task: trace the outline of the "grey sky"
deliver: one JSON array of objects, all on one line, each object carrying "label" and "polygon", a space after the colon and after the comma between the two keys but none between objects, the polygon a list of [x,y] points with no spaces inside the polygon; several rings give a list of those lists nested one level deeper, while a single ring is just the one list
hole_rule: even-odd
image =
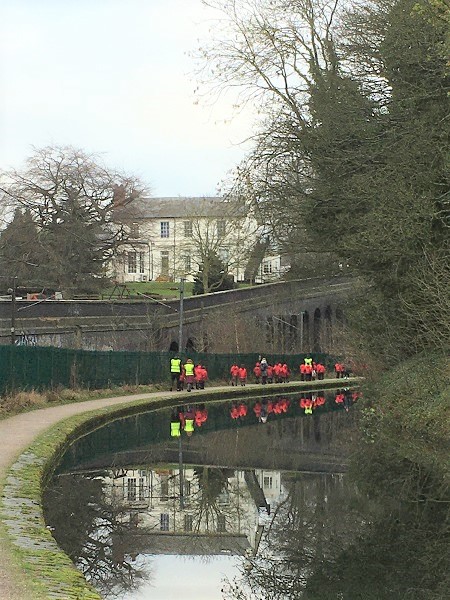
[{"label": "grey sky", "polygon": [[238,143],[250,132],[251,115],[249,109],[231,120],[233,98],[228,96],[215,103],[204,100],[196,104],[193,60],[187,55],[208,37],[215,15],[198,0],[32,0],[2,0],[0,19],[0,169],[19,167],[35,146],[40,147],[50,144],[73,145],[89,152],[102,153],[106,164],[140,176],[149,185],[155,196],[214,195],[217,184],[243,156],[245,148]]},{"label": "grey sky", "polygon": [[150,582],[142,581],[138,590],[133,590],[123,596],[121,600],[222,600],[224,596],[221,592],[225,578],[231,579],[239,574],[237,567],[240,557],[232,556],[219,556],[211,557],[206,560],[201,557],[167,556],[161,555],[153,557],[144,556],[140,566],[148,564],[152,578]]}]

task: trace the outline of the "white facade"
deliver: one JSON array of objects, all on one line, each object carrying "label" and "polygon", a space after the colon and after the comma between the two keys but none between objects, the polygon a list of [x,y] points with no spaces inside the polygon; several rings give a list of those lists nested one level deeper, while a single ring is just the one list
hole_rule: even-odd
[{"label": "white facade", "polygon": [[[209,539],[219,536],[226,536],[227,540],[236,539],[236,553],[242,553],[245,548],[249,548],[256,552],[259,541],[257,535],[260,524],[260,512],[247,486],[244,471],[236,471],[227,478],[227,485],[211,506],[192,468],[188,467],[183,470],[183,502],[180,506],[180,489],[179,468],[156,469],[126,469],[120,476],[113,479],[105,478],[107,493],[114,504],[125,509],[125,514],[129,510],[135,525],[157,534],[205,536]],[[280,471],[255,470],[256,477],[267,500],[272,507],[276,507],[283,494]]]},{"label": "white facade", "polygon": [[235,281],[244,281],[246,274],[246,269],[260,236],[261,229],[254,217],[246,211],[246,207],[237,203],[227,202],[220,198],[141,198],[118,210],[116,220],[123,223],[129,235],[129,242],[123,249],[121,256],[116,259],[112,267],[112,276],[119,283],[142,281],[179,281],[182,277],[189,281],[193,281],[206,257],[211,252],[218,255]]}]

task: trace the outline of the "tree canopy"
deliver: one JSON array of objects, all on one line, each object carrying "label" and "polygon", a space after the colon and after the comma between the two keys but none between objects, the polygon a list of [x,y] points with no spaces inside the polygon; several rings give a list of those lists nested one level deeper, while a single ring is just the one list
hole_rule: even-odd
[{"label": "tree canopy", "polygon": [[2,233],[0,247],[1,270],[21,279],[20,283],[25,285],[32,282],[68,292],[87,292],[96,290],[105,276],[107,263],[126,240],[127,236],[124,226],[115,222],[114,215],[115,190],[120,186],[121,197],[132,198],[142,187],[138,180],[105,167],[97,156],[91,155],[72,147],[52,146],[36,150],[28,160],[23,170],[14,170],[3,174],[2,181],[3,201],[16,207],[15,217]]},{"label": "tree canopy", "polygon": [[[445,300],[450,294],[448,233],[449,215],[449,71],[446,59],[449,48],[449,3],[424,0],[378,0],[346,3],[324,0],[266,0],[256,3],[246,0],[218,0],[209,2],[226,13],[226,22],[211,48],[203,49],[204,71],[219,89],[232,85],[244,88],[243,101],[256,102],[261,114],[252,152],[236,171],[235,187],[246,191],[249,202],[259,210],[277,238],[291,254],[316,252],[333,257],[367,280],[365,302],[359,302],[353,323],[362,325],[361,330],[375,352],[391,361],[444,341],[450,331]],[[436,328],[445,332],[436,340]],[[432,273],[427,284],[427,269]]]}]

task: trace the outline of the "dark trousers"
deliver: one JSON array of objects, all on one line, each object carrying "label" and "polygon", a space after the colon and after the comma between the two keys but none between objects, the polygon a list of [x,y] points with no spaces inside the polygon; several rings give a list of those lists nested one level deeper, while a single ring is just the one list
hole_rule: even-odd
[{"label": "dark trousers", "polygon": [[180,373],[177,373],[171,372],[171,391],[172,389],[175,381],[176,383],[176,389],[179,390],[180,388],[180,383],[179,381]]}]

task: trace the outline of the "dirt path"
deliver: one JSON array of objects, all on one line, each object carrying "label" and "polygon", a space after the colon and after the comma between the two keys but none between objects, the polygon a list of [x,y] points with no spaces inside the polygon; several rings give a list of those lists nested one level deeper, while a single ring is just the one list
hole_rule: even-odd
[{"label": "dirt path", "polygon": [[[0,421],[0,485],[4,480],[8,469],[22,452],[29,446],[38,435],[56,423],[73,415],[109,406],[124,404],[128,402],[149,398],[156,399],[165,398],[175,395],[168,392],[158,392],[156,393],[114,397],[83,402],[42,409],[14,416]],[[0,600],[34,600],[27,589],[22,577],[13,564],[9,550],[2,542],[0,537]]]}]

